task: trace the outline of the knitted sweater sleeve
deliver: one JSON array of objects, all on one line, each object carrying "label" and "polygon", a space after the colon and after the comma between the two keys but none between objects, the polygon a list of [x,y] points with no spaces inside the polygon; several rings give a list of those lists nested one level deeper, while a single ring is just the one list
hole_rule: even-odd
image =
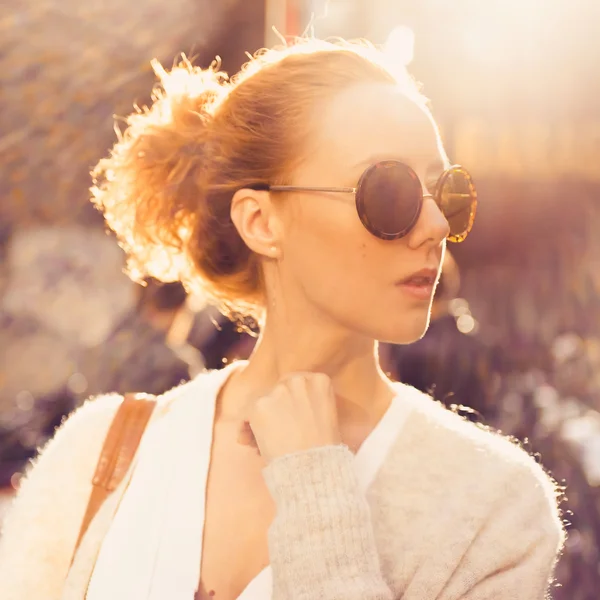
[{"label": "knitted sweater sleeve", "polygon": [[74,547],[91,489],[91,481],[106,433],[121,399],[117,395],[96,398],[87,402],[73,413],[61,426],[31,466],[22,481],[17,495],[4,521],[0,541],[0,599],[5,600],[28,600],[42,597],[46,600],[54,600],[60,598],[64,581],[68,571]]},{"label": "knitted sweater sleeve", "polygon": [[265,470],[264,476],[276,506],[276,516],[269,532],[269,549],[273,575],[273,600],[391,600],[394,596],[382,577],[367,501],[359,485],[353,466],[353,454],[344,446],[327,446],[275,459]]}]

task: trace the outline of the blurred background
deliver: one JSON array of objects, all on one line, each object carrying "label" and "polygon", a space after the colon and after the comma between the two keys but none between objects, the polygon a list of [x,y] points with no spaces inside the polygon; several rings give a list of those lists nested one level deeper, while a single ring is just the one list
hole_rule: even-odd
[{"label": "blurred background", "polygon": [[382,360],[391,374],[427,391],[471,418],[511,434],[540,459],[566,490],[563,508],[570,534],[553,596],[560,600],[597,600],[600,593],[600,164],[600,4],[594,0],[271,0],[175,0],[164,2],[15,0],[0,5],[0,489],[0,513],[19,483],[23,469],[66,414],[90,396],[107,391],[160,393],[206,367],[216,368],[251,351],[253,339],[210,309],[199,307],[178,284],[137,286],[122,273],[123,255],[88,201],[89,170],[114,141],[113,118],[147,102],[154,81],[149,62],[154,57],[169,65],[184,51],[205,67],[219,54],[225,70],[233,72],[246,60],[245,52],[278,43],[278,35],[364,37],[382,46],[399,67],[408,66],[430,99],[451,159],[468,167],[477,183],[481,202],[474,231],[465,243],[451,248],[438,294],[432,326],[423,340],[409,347],[381,347]]}]

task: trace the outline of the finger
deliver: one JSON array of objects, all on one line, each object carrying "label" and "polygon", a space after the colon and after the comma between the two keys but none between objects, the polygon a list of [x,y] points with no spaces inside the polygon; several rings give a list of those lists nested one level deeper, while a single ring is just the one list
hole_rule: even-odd
[{"label": "finger", "polygon": [[299,400],[308,400],[308,378],[306,374],[297,373],[291,375],[285,379],[284,384],[292,398]]},{"label": "finger", "polygon": [[333,393],[333,386],[331,378],[327,375],[323,373],[313,373],[306,379],[311,388],[315,391],[320,393],[321,395],[326,394],[328,395]]},{"label": "finger", "polygon": [[333,422],[337,420],[337,403],[333,383],[330,377],[321,373],[317,373],[309,380],[309,394],[311,398],[315,399],[319,413],[325,417],[327,421]]},{"label": "finger", "polygon": [[331,400],[335,398],[332,379],[328,375],[321,373],[315,373],[307,378],[307,391],[311,398],[319,399],[321,403],[325,400]]}]

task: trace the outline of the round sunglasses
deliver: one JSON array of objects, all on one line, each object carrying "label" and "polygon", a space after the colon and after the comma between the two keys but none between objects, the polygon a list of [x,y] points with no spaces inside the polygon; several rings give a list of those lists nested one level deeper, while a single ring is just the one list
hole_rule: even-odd
[{"label": "round sunglasses", "polygon": [[477,208],[477,195],[470,173],[460,165],[454,165],[444,171],[437,181],[434,194],[423,194],[423,187],[417,175],[412,168],[401,162],[393,160],[385,160],[369,166],[361,176],[356,187],[320,187],[259,184],[247,187],[273,192],[305,192],[350,193],[355,195],[356,208],[361,222],[370,233],[383,240],[391,240],[398,239],[408,234],[416,224],[425,198],[432,198],[440,209],[449,224],[450,232],[447,239],[452,242],[463,242],[472,228]]}]

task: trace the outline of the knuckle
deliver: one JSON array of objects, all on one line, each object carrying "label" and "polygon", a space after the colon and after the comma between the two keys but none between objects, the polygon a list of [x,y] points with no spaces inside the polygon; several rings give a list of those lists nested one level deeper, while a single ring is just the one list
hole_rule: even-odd
[{"label": "knuckle", "polygon": [[295,373],[286,374],[288,375],[284,376],[283,381],[287,383],[296,384],[300,382],[304,382],[306,378],[306,374],[297,372],[293,372]]},{"label": "knuckle", "polygon": [[312,385],[316,389],[322,392],[326,392],[330,389],[332,384],[329,376],[323,373],[315,373],[311,379]]},{"label": "knuckle", "polygon": [[321,373],[315,373],[313,376],[313,381],[317,384],[323,386],[327,386],[331,383],[331,379],[330,378],[327,374]]},{"label": "knuckle", "polygon": [[306,388],[306,375],[299,373],[294,373],[289,375],[285,378],[283,383],[286,388],[292,392],[297,393],[304,391]]}]

